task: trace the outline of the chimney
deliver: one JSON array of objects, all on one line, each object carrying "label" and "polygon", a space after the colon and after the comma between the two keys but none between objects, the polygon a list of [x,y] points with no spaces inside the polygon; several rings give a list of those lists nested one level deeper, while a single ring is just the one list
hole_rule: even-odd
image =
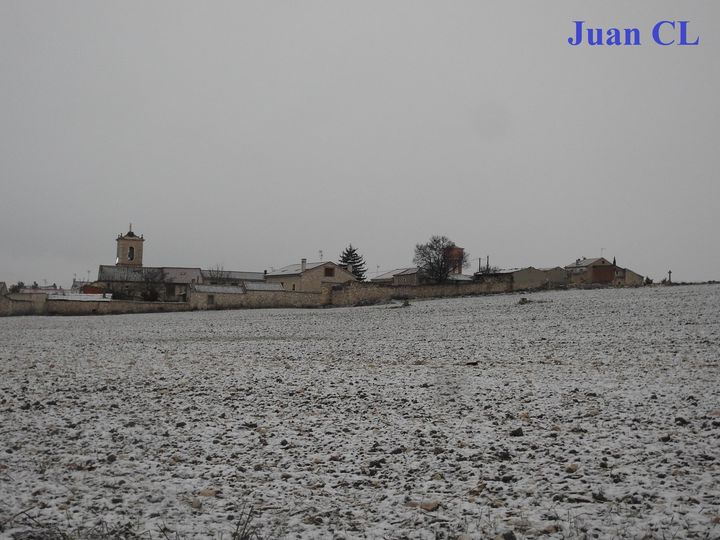
[{"label": "chimney", "polygon": [[305,272],[306,270],[307,264],[307,260],[306,258],[302,258],[301,261],[301,272]]}]

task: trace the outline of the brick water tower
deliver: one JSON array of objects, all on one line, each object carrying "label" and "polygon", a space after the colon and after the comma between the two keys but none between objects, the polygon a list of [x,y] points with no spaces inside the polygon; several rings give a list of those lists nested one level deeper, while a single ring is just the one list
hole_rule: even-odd
[{"label": "brick water tower", "polygon": [[449,266],[450,274],[462,274],[463,264],[465,259],[464,254],[464,249],[460,247],[456,246],[451,246],[444,249],[444,256],[447,261]]},{"label": "brick water tower", "polygon": [[144,239],[142,235],[138,236],[132,231],[132,224],[129,225],[129,230],[125,235],[119,234],[116,240],[117,246],[116,266],[142,267],[143,247]]}]

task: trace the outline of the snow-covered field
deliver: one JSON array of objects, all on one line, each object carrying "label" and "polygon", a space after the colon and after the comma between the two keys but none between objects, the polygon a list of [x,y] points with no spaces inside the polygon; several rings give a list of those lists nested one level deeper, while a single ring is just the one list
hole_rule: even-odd
[{"label": "snow-covered field", "polygon": [[72,531],[102,523],[111,528],[129,522],[131,530],[146,537],[229,537],[245,519],[260,538],[353,538],[485,538],[513,531],[514,537],[720,538],[720,286],[681,287],[537,293],[523,306],[516,295],[411,302],[411,307],[382,306],[319,310],[257,310],[69,318],[0,318],[0,536],[21,538],[30,529]]}]

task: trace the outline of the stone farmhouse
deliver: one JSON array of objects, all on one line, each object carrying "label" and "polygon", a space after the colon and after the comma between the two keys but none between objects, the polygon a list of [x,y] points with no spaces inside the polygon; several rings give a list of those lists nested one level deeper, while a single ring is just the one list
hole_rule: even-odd
[{"label": "stone farmhouse", "polygon": [[492,271],[479,272],[475,274],[477,280],[482,281],[498,281],[507,283],[509,289],[513,291],[517,291],[548,288],[555,288],[567,286],[567,276],[565,272],[559,274],[555,268],[542,270],[531,267],[508,269],[500,269]]},{"label": "stone farmhouse", "polygon": [[279,283],[286,291],[311,292],[320,292],[325,284],[341,284],[356,280],[352,270],[330,261],[308,263],[306,259],[301,259],[300,264],[292,264],[266,274],[265,279],[267,283]]},{"label": "stone farmhouse", "polygon": [[603,285],[626,286],[639,286],[643,284],[644,277],[626,268],[617,267],[615,259],[611,262],[601,256],[600,258],[580,258],[565,267],[568,273],[568,277],[570,285]]}]

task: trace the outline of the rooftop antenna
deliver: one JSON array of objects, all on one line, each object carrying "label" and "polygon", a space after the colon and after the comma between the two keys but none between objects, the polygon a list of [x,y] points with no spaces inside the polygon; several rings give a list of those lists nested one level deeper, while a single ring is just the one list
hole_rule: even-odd
[{"label": "rooftop antenna", "polygon": [[319,259],[321,263],[323,260],[323,251],[321,250],[319,250]]},{"label": "rooftop antenna", "polygon": [[604,255],[604,252],[605,248],[603,247],[601,247],[601,259]]}]

